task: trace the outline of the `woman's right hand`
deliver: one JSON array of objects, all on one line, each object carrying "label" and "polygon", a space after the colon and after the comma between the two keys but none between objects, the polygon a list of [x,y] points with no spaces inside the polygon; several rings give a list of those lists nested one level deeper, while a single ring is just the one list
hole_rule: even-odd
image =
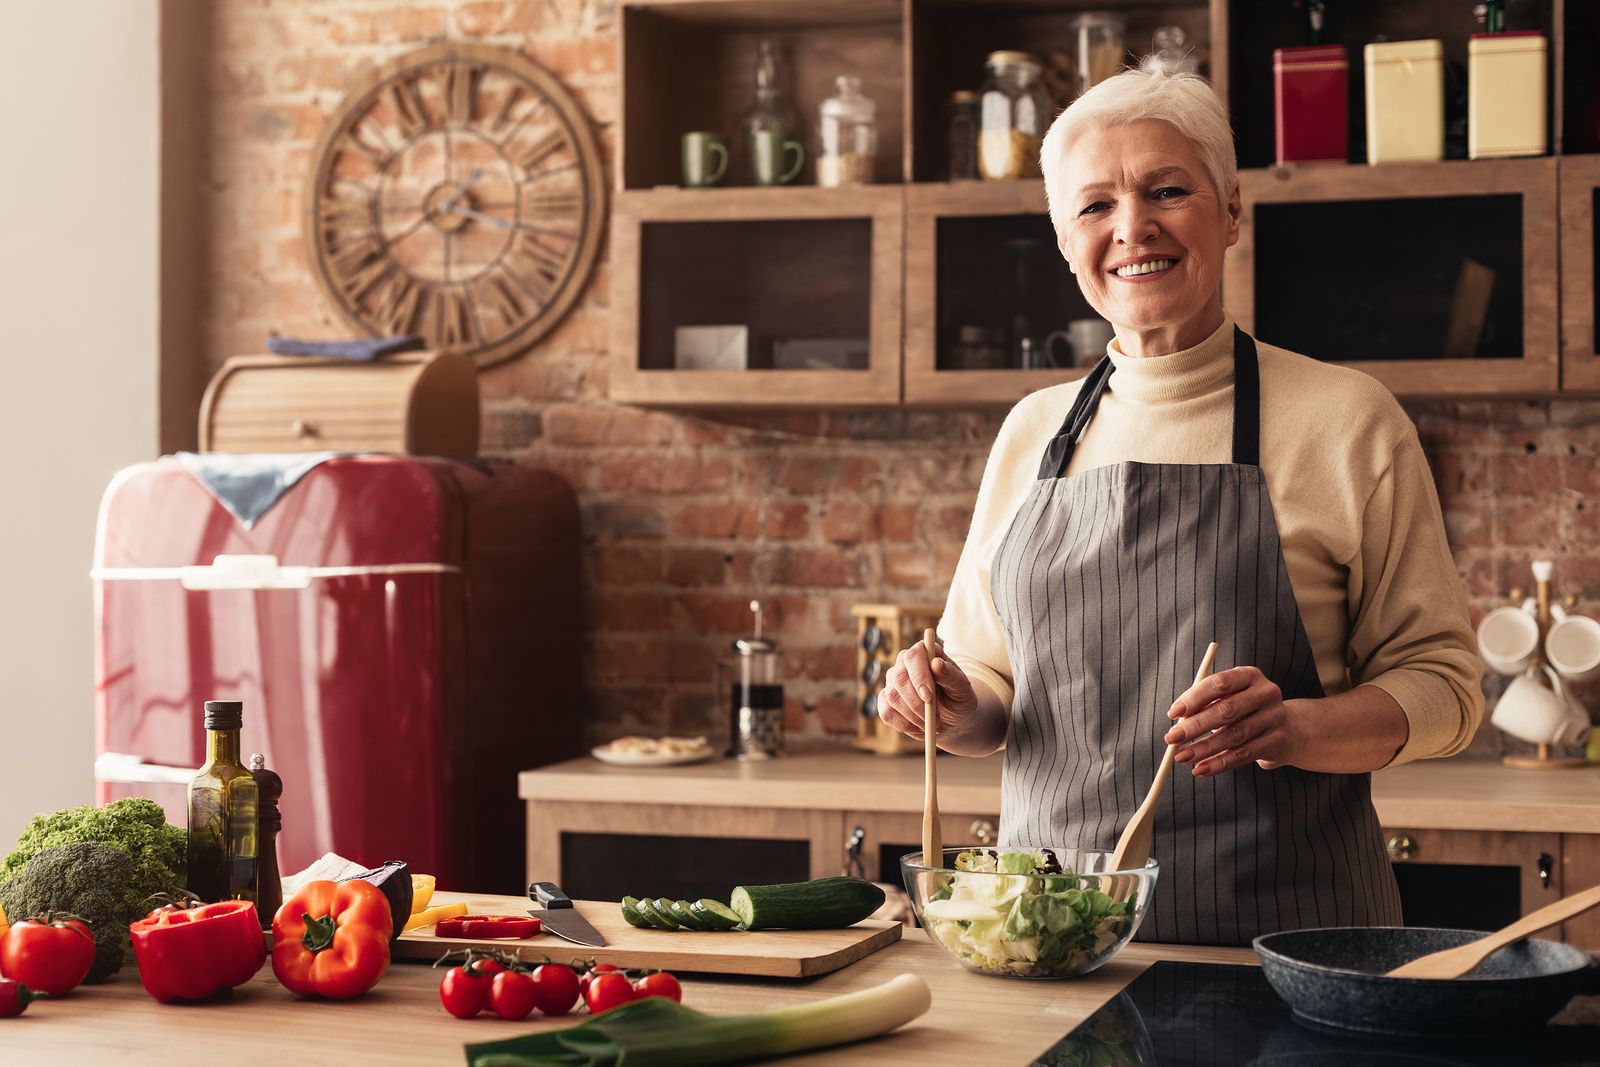
[{"label": "woman's right hand", "polygon": [[930,663],[924,644],[918,642],[900,652],[885,677],[885,685],[879,696],[879,716],[886,724],[899,731],[919,740],[923,738],[924,708],[935,685],[938,691],[939,737],[942,747],[946,739],[954,740],[972,732],[978,726],[981,713],[979,700],[972,683],[961,669],[951,660],[937,652]]}]

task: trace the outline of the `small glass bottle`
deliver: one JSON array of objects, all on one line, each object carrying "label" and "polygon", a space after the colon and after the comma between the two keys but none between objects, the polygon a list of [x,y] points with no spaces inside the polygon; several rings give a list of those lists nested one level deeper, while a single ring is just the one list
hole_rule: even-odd
[{"label": "small glass bottle", "polygon": [[1182,28],[1176,25],[1165,25],[1157,28],[1152,35],[1153,52],[1144,63],[1145,69],[1152,72],[1179,73],[1196,73],[1198,69],[1198,60],[1191,50],[1185,48],[1186,36]]},{"label": "small glass bottle", "polygon": [[779,143],[789,138],[794,127],[792,111],[780,88],[779,55],[774,42],[768,38],[761,38],[757,44],[754,94],[744,113],[743,124],[746,151],[750,154],[753,162],[758,134],[776,134]]},{"label": "small glass bottle", "polygon": [[982,177],[989,180],[1013,180],[1040,176],[1039,153],[1044,134],[1053,117],[1053,104],[1041,81],[1041,64],[1031,54],[1013,51],[998,51],[990,54],[986,62],[987,76],[980,93],[981,110],[978,160]]},{"label": "small glass bottle", "polygon": [[850,75],[840,75],[836,77],[837,94],[822,101],[819,109],[817,185],[831,187],[871,183],[874,177],[877,136],[875,103],[861,93],[861,79]]},{"label": "small glass bottle", "polygon": [[944,119],[946,146],[946,180],[974,180],[981,177],[978,166],[977,149],[979,118],[977,94],[969,90],[960,90],[951,94],[944,106]]},{"label": "small glass bottle", "polygon": [[207,701],[204,706],[208,756],[188,787],[187,880],[189,891],[208,902],[236,899],[256,900],[257,890],[258,812],[258,785],[250,770],[240,761],[241,701]]}]

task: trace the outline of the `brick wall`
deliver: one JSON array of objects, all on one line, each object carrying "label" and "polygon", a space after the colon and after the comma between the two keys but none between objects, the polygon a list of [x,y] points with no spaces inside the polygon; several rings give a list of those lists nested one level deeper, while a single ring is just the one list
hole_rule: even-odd
[{"label": "brick wall", "polygon": [[[658,414],[606,402],[607,272],[603,259],[590,286],[566,321],[530,355],[484,373],[485,454],[558,469],[574,483],[583,505],[586,668],[594,693],[590,734],[598,740],[630,730],[721,731],[726,721],[710,700],[713,662],[748,625],[747,602],[757,596],[770,605],[769,628],[785,646],[789,729],[805,734],[852,733],[856,719],[849,605],[864,600],[940,601],[955,563],[989,443],[1001,413],[694,416]],[[599,126],[608,163],[614,152],[617,93],[615,0],[454,1],[336,0],[314,4],[229,0],[210,10],[209,186],[206,191],[208,287],[204,294],[207,376],[225,355],[260,351],[268,332],[333,337],[344,332],[312,283],[298,226],[298,209],[313,139],[357,71],[439,38],[478,40],[519,49],[563,78]],[[1599,488],[1600,403],[1410,404],[1435,465],[1450,533],[1478,615],[1512,584],[1528,584],[1527,560],[1553,555],[1563,587],[1600,600],[1600,518],[1583,497]]]}]

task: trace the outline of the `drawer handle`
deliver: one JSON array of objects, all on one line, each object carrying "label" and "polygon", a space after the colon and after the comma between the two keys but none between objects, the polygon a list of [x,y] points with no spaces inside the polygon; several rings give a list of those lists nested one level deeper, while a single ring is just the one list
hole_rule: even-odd
[{"label": "drawer handle", "polygon": [[1413,838],[1406,834],[1402,833],[1391,836],[1387,842],[1387,850],[1390,857],[1398,861],[1408,861],[1414,858],[1418,852],[1418,848]]},{"label": "drawer handle", "polygon": [[291,425],[291,430],[294,435],[301,437],[314,437],[319,435],[318,427],[313,423],[308,422],[303,419],[295,419]]},{"label": "drawer handle", "polygon": [[991,820],[980,818],[974,820],[969,828],[969,834],[981,845],[987,846],[992,844],[995,837],[995,825]]}]

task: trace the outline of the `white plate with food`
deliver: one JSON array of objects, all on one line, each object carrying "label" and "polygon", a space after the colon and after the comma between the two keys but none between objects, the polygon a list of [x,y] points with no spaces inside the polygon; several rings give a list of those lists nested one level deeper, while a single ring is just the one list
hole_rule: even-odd
[{"label": "white plate with food", "polygon": [[668,737],[653,738],[630,735],[593,748],[590,753],[602,762],[620,766],[664,766],[697,763],[713,758],[716,754],[705,737]]}]

